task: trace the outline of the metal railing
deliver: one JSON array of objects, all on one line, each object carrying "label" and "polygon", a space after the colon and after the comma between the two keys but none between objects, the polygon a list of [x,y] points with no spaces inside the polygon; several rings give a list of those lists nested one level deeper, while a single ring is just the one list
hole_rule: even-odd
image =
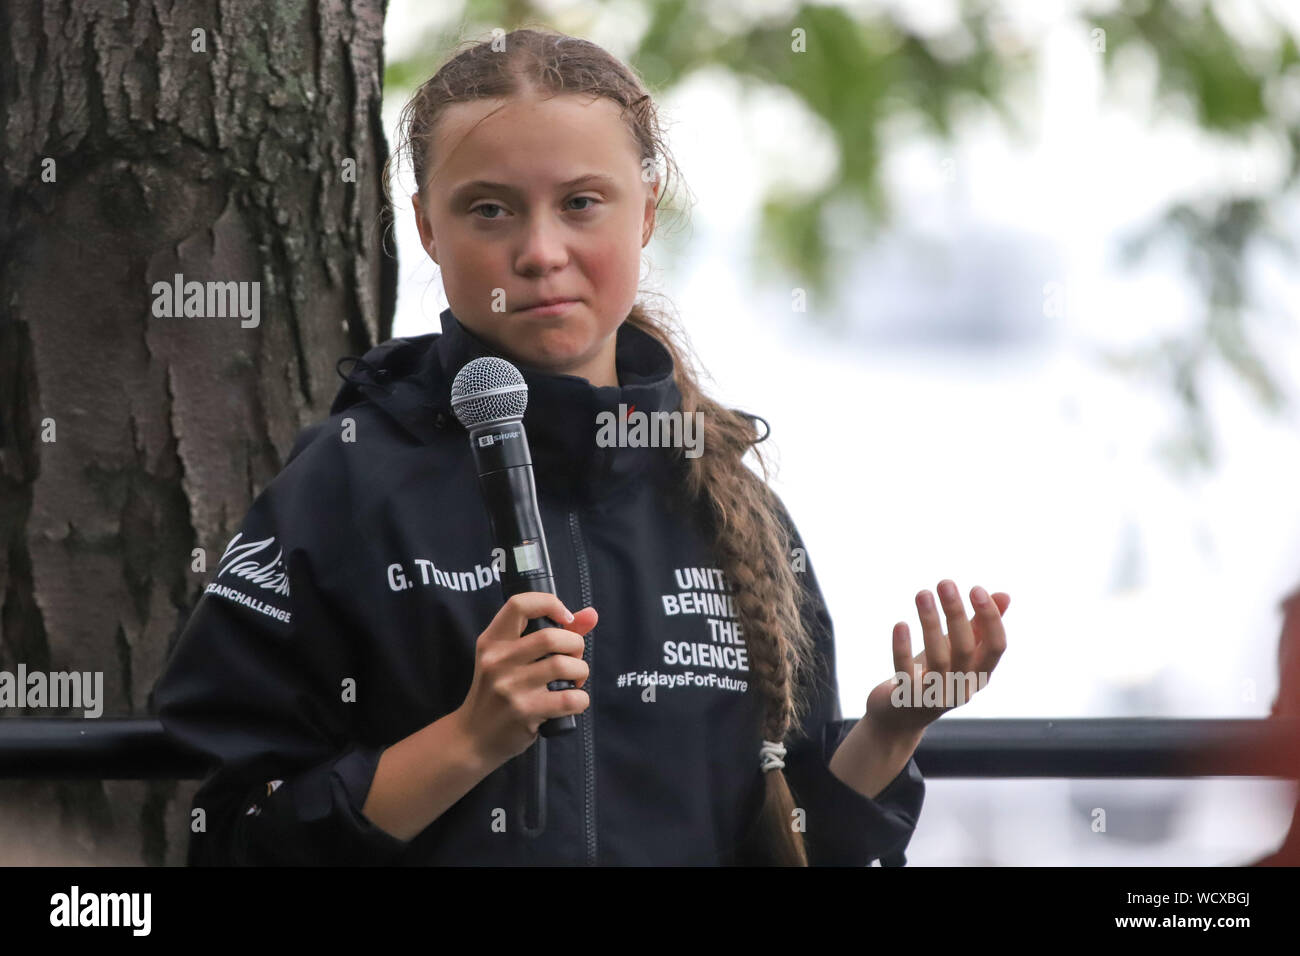
[{"label": "metal railing", "polygon": [[[939,778],[1148,778],[1218,776],[1261,776],[1300,779],[1300,719],[1125,718],[1012,719],[942,718],[927,729],[915,757],[924,776]],[[209,761],[169,736],[156,718],[20,718],[0,718],[0,779],[201,779],[210,771]]]}]

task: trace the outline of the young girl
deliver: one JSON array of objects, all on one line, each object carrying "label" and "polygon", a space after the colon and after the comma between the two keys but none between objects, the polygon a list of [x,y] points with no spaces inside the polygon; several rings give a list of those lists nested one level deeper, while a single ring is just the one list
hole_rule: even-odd
[{"label": "young girl", "polygon": [[[912,755],[926,725],[955,703],[918,707],[888,679],[869,694],[866,716],[849,731],[840,714],[831,622],[800,536],[779,498],[742,460],[761,440],[753,417],[705,397],[666,319],[636,301],[641,251],[653,235],[666,154],[650,98],[632,71],[592,43],[550,32],[521,30],[459,52],[416,92],[402,116],[417,188],[412,201],[423,247],[441,270],[448,300],[440,333],[388,341],[358,361],[325,420],[300,434],[285,468],[259,497],[227,548],[155,691],[154,706],[167,729],[222,763],[195,797],[190,862],[466,864],[901,864],[923,800],[924,784]],[[450,410],[450,385],[461,366],[486,354],[513,361],[529,385],[525,424],[558,596],[528,592],[506,601],[466,433]],[[992,669],[1006,644],[1000,617],[1010,598],[973,589],[971,621],[952,581],[939,586],[948,636],[928,591],[916,597],[926,649],[914,659],[906,623],[895,627],[893,653],[900,680]],[[576,714],[575,731],[541,737],[543,721]],[[564,625],[521,635],[530,620],[545,616]],[[547,683],[564,678],[576,688],[550,691]]]}]

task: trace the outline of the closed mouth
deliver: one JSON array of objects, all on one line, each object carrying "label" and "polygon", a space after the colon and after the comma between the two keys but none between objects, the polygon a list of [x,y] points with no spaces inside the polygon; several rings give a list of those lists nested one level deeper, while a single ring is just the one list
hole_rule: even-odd
[{"label": "closed mouth", "polygon": [[566,303],[570,303],[580,301],[574,298],[560,297],[534,302],[519,308],[519,312],[535,308]]}]

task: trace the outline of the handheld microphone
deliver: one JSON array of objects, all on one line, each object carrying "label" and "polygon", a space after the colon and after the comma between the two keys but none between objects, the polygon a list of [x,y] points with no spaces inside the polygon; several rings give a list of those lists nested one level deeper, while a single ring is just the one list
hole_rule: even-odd
[{"label": "handheld microphone", "polygon": [[[517,367],[499,357],[483,357],[470,361],[456,374],[451,391],[453,413],[467,430],[496,546],[504,551],[506,558],[501,580],[506,599],[517,593],[532,591],[557,594],[538,504],[531,456],[522,419],[528,400],[528,387]],[[575,714],[544,720],[538,732],[547,737],[576,729]],[[529,621],[522,634],[558,625],[547,616]],[[572,689],[576,686],[570,679],[548,681],[548,690]]]}]

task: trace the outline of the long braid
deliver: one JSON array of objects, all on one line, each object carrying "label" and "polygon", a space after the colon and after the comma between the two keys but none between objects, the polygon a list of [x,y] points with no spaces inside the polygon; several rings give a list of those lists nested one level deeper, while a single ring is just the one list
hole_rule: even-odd
[{"label": "long braid", "polygon": [[[679,334],[669,317],[638,304],[626,320],[656,338],[672,355],[684,414],[703,413],[703,453],[694,458],[679,457],[686,466],[687,500],[706,503],[716,551],[725,576],[731,583],[756,685],[767,704],[763,724],[763,740],[780,744],[807,710],[804,675],[812,665],[811,637],[804,630],[798,608],[800,585],[792,566],[789,533],[778,517],[773,493],[768,485],[768,464],[756,443],[758,436],[753,419],[724,407],[703,394],[694,369],[677,343]],[[784,865],[808,865],[802,834],[793,827],[794,798],[782,769],[765,772],[766,796],[759,823],[767,835],[770,860]],[[761,479],[745,465],[744,456],[752,447],[764,473]]]}]

